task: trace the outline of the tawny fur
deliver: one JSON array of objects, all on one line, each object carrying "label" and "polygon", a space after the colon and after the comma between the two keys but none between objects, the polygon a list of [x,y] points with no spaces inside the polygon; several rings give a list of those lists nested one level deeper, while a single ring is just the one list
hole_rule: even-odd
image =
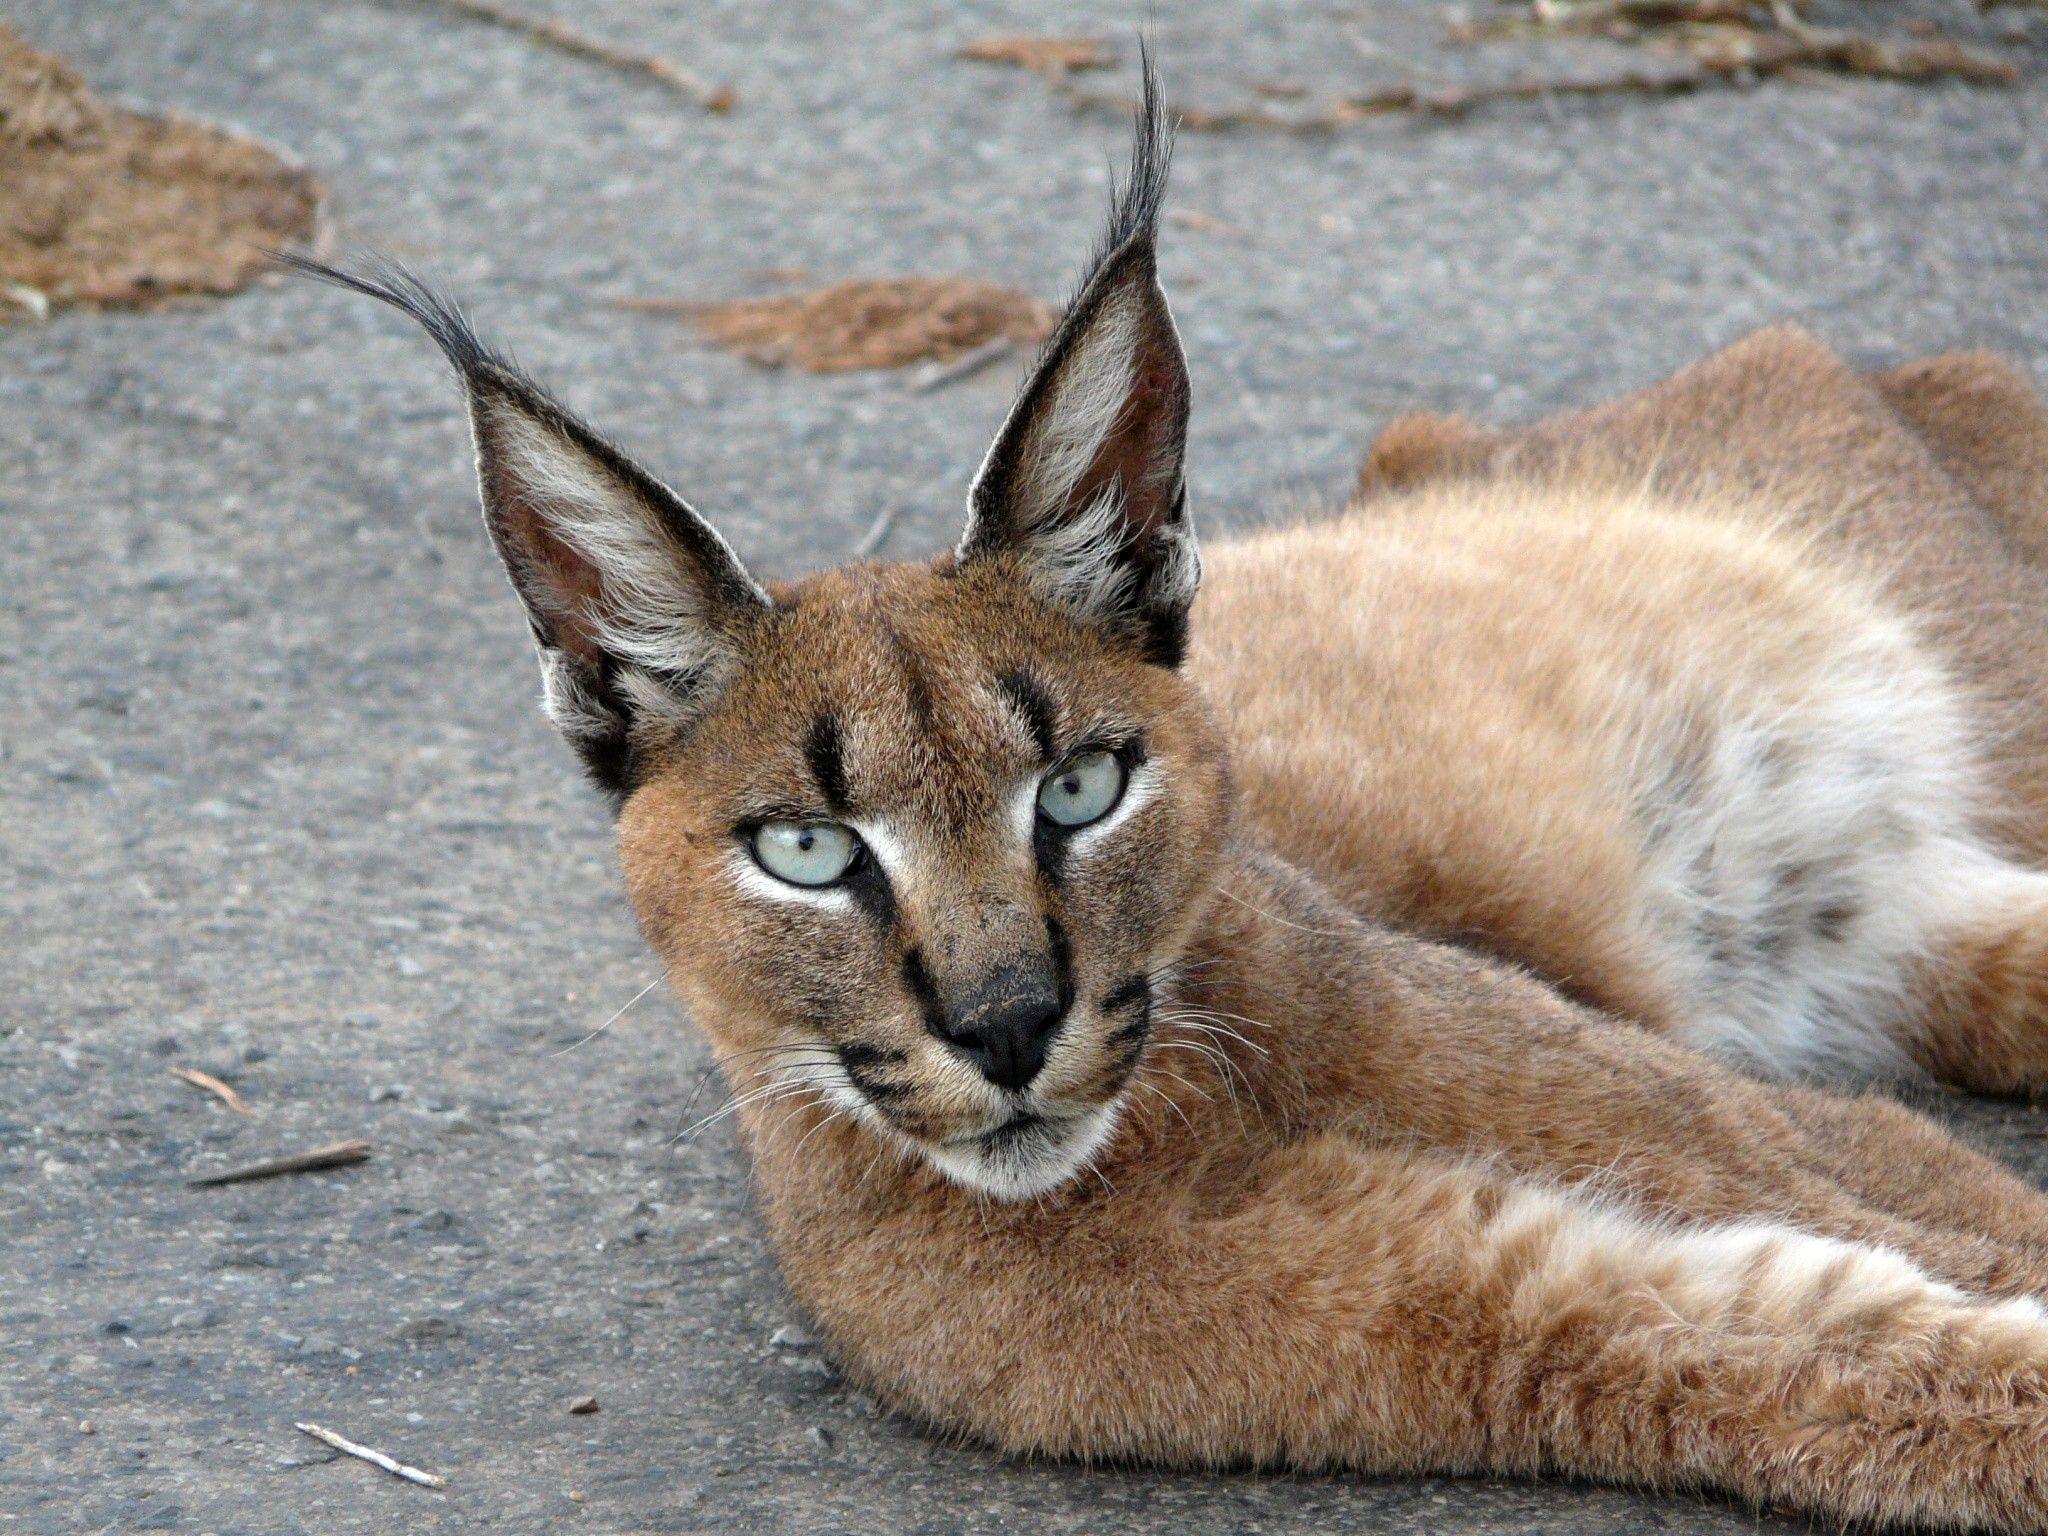
[{"label": "tawny fur", "polygon": [[[1371,1471],[1566,1471],[1657,1486],[1707,1486],[1844,1519],[2048,1530],[2048,1202],[1897,1103],[1748,1080],[1673,1042],[1691,1039],[1768,1071],[1901,1067],[2001,1091],[2048,1080],[2048,970],[2034,857],[2048,810],[2026,742],[2037,641],[1990,646],[1975,626],[2005,619],[2038,578],[2014,546],[2045,510],[2017,492],[1990,501],[2004,455],[2048,452],[2048,415],[2017,376],[1967,358],[1866,384],[1797,333],[1773,333],[1595,417],[1422,464],[1342,518],[1211,545],[1191,671],[1218,704],[1238,782],[1234,809],[1159,838],[1149,874],[1198,912],[1117,1134],[1087,1174],[1034,1203],[992,1204],[798,1093],[742,1112],[771,1228],[789,1280],[858,1377],[910,1412],[1019,1452],[1202,1465],[1346,1466]],[[1859,982],[1858,1009],[1819,1023],[1866,1040],[1771,1060],[1738,1039],[1645,885],[1646,793],[1712,785],[1713,733],[1734,723],[1867,761],[1793,765],[1757,786],[1765,850],[1819,814],[1875,867],[1842,900],[1903,910],[1791,913],[1840,939],[1881,918],[1893,971]],[[980,635],[1071,658],[1089,646],[914,568],[828,576],[797,612],[870,603],[868,621],[775,662],[758,705],[789,679],[877,710],[877,733],[897,742],[900,687],[862,680],[877,626],[964,678],[1003,664]],[[678,832],[707,792],[686,773],[653,782],[626,807],[621,844],[637,905],[697,1014],[728,1054],[773,1040],[757,992],[721,990],[715,957],[759,941],[699,883]],[[1772,805],[1785,780],[1826,791],[1831,766],[1866,775],[1844,806]],[[972,756],[937,743],[893,791],[914,802],[941,763],[965,785]],[[1828,689],[1846,689],[1868,738],[1843,740]],[[1208,762],[1213,744],[1190,723],[1166,756]],[[1784,940],[1794,1001],[1805,932]],[[1915,418],[1975,389],[1973,412]],[[1170,695],[1134,706],[1197,721]],[[734,743],[773,732],[742,712]]]},{"label": "tawny fur", "polygon": [[[1390,428],[1341,516],[1213,544],[1187,650],[1197,560],[1180,467],[1189,391],[1150,244],[1165,169],[1163,115],[1149,78],[1137,158],[1102,255],[985,462],[960,550],[925,565],[859,566],[764,590],[694,511],[481,345],[453,309],[400,274],[328,275],[408,310],[434,333],[470,389],[487,519],[532,623],[557,721],[620,805],[619,850],[636,914],[727,1073],[782,1268],[851,1374],[906,1412],[1023,1455],[1418,1472],[1560,1473],[1721,1492],[1839,1520],[2048,1533],[2048,1199],[1893,1100],[1818,1088],[1809,1079],[1929,1079],[2000,1093],[2048,1086],[2048,409],[2007,364],[1965,355],[1862,379],[1801,333],[1767,332],[1642,395],[1513,434],[1423,417]],[[954,1031],[1011,975],[1059,976],[1059,1014],[1031,1076],[1005,1087]],[[777,877],[753,840],[763,822],[834,823],[870,860],[814,887]],[[1114,751],[1128,782],[1098,822],[1050,826],[1041,797],[1071,763]]]}]

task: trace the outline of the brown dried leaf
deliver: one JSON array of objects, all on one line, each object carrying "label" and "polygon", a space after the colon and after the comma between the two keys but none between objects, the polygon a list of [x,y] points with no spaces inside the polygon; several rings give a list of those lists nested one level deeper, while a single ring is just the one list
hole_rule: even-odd
[{"label": "brown dried leaf", "polygon": [[955,56],[966,60],[1014,65],[1042,74],[1061,75],[1075,71],[1108,68],[1116,62],[1116,55],[1102,38],[1024,34],[1000,34],[979,39],[961,47]]},{"label": "brown dried leaf", "polygon": [[803,293],[685,306],[703,334],[743,356],[768,366],[791,365],[814,373],[898,367],[926,361],[948,362],[1000,338],[1026,344],[1044,339],[1057,321],[1057,310],[1031,296],[990,283],[955,277],[907,277],[875,280],[851,280]]}]

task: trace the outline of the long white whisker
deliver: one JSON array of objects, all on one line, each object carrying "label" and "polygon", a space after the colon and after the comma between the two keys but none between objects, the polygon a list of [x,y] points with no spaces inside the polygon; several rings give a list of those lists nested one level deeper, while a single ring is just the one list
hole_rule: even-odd
[{"label": "long white whisker", "polygon": [[1235,1041],[1263,1057],[1270,1057],[1270,1051],[1227,1025],[1216,1022],[1214,1016],[1179,1012],[1159,1016],[1162,1023],[1177,1024]]},{"label": "long white whisker", "polygon": [[1193,1125],[1182,1108],[1174,1098],[1157,1085],[1140,1077],[1134,1080],[1136,1085],[1162,1100],[1180,1118],[1191,1133],[1195,1130]]},{"label": "long white whisker", "polygon": [[825,1081],[832,1081],[834,1073],[821,1069],[804,1078],[780,1077],[765,1085],[737,1095],[711,1114],[703,1118],[673,1139],[677,1141],[688,1140],[710,1125],[744,1107],[757,1102],[795,1095]]},{"label": "long white whisker", "polygon": [[[825,1066],[835,1064],[838,1056],[827,1046],[806,1042],[793,1042],[787,1044],[757,1048],[753,1050],[737,1052],[704,1070],[682,1107],[678,1118],[685,1121],[715,1073],[725,1073],[731,1076],[727,1069],[742,1058],[759,1056],[773,1052],[787,1053],[793,1056],[798,1052],[822,1052],[816,1059],[797,1058],[786,1064],[792,1066]],[[772,1061],[764,1065],[749,1064],[739,1068],[751,1077],[758,1077],[761,1072],[776,1070],[779,1064]]]},{"label": "long white whisker", "polygon": [[550,1054],[549,1059],[554,1059],[578,1049],[601,1034],[658,986],[663,978],[658,975],[603,1022],[588,1034],[570,1045]]},{"label": "long white whisker", "polygon": [[1219,886],[1218,893],[1249,911],[1285,927],[1315,936],[1342,937],[1341,931],[1315,928],[1296,922],[1260,907]]},{"label": "long white whisker", "polygon": [[[1206,1101],[1213,1102],[1213,1096],[1205,1092],[1196,1084],[1178,1074],[1169,1071],[1155,1062],[1152,1069],[1161,1075],[1179,1083]],[[1161,1042],[1163,1048],[1176,1048],[1172,1042]]]}]

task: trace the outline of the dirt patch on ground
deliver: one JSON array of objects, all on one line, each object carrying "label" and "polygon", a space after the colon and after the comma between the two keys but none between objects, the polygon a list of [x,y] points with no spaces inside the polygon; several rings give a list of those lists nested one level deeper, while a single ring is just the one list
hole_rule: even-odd
[{"label": "dirt patch on ground", "polygon": [[1059,315],[1056,309],[1026,294],[989,283],[954,277],[906,277],[890,279],[846,281],[808,292],[713,304],[677,304],[707,337],[756,362],[772,366],[792,365],[814,373],[903,367],[925,361],[947,362],[998,340],[1033,344],[1049,335]]},{"label": "dirt patch on ground", "polygon": [[311,236],[322,192],[315,177],[252,141],[203,125],[131,112],[96,98],[64,60],[31,48],[12,27],[0,22],[0,280],[0,321],[17,320],[60,306],[131,307],[179,294],[226,294],[245,286],[264,265],[263,250]]}]

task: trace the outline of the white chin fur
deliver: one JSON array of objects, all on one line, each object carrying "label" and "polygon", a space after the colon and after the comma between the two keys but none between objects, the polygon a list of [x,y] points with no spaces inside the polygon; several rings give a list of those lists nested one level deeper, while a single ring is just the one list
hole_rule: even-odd
[{"label": "white chin fur", "polygon": [[1121,1100],[1114,1100],[1071,1120],[1044,1126],[1022,1140],[988,1148],[980,1144],[946,1146],[918,1143],[915,1150],[953,1182],[998,1200],[1018,1201],[1049,1193],[1083,1172],[1115,1132]]}]

